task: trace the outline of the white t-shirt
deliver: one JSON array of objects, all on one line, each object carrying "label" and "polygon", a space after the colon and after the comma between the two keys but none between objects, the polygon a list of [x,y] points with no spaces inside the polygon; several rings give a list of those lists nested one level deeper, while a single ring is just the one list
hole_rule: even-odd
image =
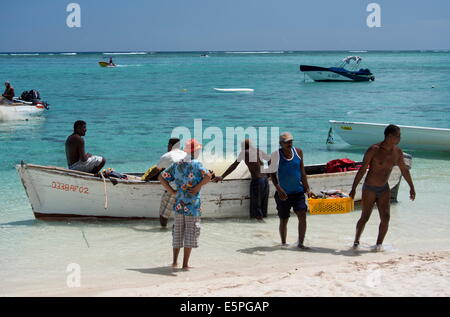
[{"label": "white t-shirt", "polygon": [[174,163],[176,163],[182,160],[186,157],[187,153],[179,149],[175,149],[162,155],[158,164],[157,167],[161,169],[165,169],[167,168]]}]

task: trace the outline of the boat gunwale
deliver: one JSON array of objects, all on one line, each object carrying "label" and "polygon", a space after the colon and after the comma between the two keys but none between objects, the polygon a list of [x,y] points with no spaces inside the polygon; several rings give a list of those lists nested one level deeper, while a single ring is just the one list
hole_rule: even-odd
[{"label": "boat gunwale", "polygon": [[[330,125],[331,124],[345,124],[349,125],[353,124],[355,125],[376,126],[380,126],[385,127],[389,125],[390,124],[375,123],[363,122],[359,122],[343,121],[329,120]],[[396,125],[400,128],[405,128],[420,129],[432,131],[441,131],[450,132],[450,129],[446,128],[435,128],[418,126],[414,126]]]},{"label": "boat gunwale", "polygon": [[[23,164],[17,164],[16,167],[36,169],[41,170],[48,173],[61,175],[71,177],[79,178],[94,181],[104,182],[102,178],[89,173],[67,169],[55,166],[45,166],[33,164],[25,163]],[[359,170],[352,170],[352,171],[329,173],[311,174],[307,174],[308,178],[329,177],[347,176],[351,174],[356,174]],[[144,185],[148,184],[153,185],[158,185],[162,184],[158,181],[127,180],[116,178],[113,180],[125,185]],[[222,182],[245,181],[251,181],[250,177],[246,178],[230,178],[222,180]],[[304,167],[317,167],[324,166],[327,164],[311,164]],[[105,178],[105,181],[112,182],[109,178]]]}]

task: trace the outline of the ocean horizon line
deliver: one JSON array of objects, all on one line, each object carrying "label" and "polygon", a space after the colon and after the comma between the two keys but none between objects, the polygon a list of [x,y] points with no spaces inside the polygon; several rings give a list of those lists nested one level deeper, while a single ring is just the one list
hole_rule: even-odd
[{"label": "ocean horizon line", "polygon": [[313,49],[311,50],[207,50],[181,51],[156,51],[148,50],[150,51],[142,50],[118,51],[111,50],[99,51],[8,51],[0,52],[0,55],[10,55],[14,56],[27,55],[46,55],[51,54],[68,55],[66,56],[81,54],[119,54],[140,55],[164,53],[165,54],[172,53],[176,54],[183,53],[245,53],[249,54],[268,53],[291,53],[332,52],[364,53],[375,52],[450,52],[450,48],[448,49],[408,49],[404,50],[384,49],[378,49],[374,50],[366,49],[359,49],[331,50],[333,49],[325,50],[317,50]]}]

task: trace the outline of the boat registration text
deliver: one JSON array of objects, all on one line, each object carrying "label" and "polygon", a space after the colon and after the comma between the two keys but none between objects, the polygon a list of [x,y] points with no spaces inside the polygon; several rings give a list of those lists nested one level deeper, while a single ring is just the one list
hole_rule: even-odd
[{"label": "boat registration text", "polygon": [[89,189],[88,187],[84,187],[73,185],[66,184],[54,181],[52,183],[52,189],[62,190],[65,191],[78,192],[84,194],[89,194]]}]

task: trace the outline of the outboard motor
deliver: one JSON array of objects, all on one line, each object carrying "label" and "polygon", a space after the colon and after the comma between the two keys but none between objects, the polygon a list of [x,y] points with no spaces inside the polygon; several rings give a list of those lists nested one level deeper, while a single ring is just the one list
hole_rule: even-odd
[{"label": "outboard motor", "polygon": [[40,95],[39,91],[33,89],[29,91],[24,91],[21,95],[20,99],[27,102],[31,102],[34,105],[42,105],[48,110],[49,108],[47,103],[40,100]]}]

